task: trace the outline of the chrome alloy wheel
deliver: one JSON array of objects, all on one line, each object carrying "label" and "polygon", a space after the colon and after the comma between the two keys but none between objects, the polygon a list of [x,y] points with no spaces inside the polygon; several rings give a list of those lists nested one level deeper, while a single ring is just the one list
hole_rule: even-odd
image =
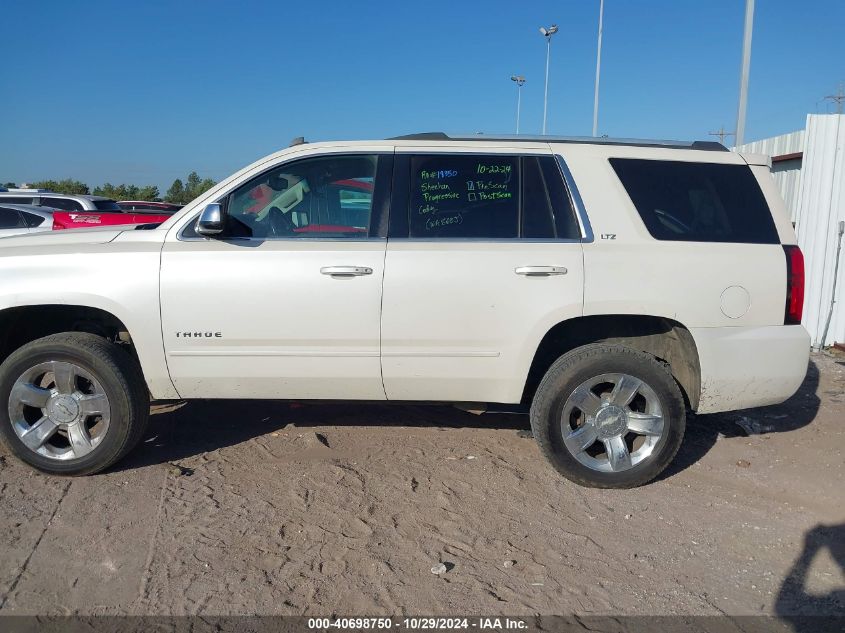
[{"label": "chrome alloy wheel", "polygon": [[564,444],[571,455],[588,468],[602,472],[618,472],[630,469],[650,457],[662,436],[666,427],[660,402],[654,390],[643,381],[628,374],[612,373],[597,376],[584,382],[575,389],[564,404],[560,424]]},{"label": "chrome alloy wheel", "polygon": [[99,445],[108,431],[110,416],[110,406],[108,398],[100,382],[83,368],[73,363],[60,361],[48,361],[32,367],[20,376],[11,389],[8,406],[10,419],[15,432],[25,446],[37,454],[56,460],[76,459],[87,455]]}]

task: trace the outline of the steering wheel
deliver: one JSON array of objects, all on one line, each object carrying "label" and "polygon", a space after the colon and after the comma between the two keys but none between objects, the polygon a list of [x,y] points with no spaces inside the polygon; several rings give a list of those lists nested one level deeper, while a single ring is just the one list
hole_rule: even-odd
[{"label": "steering wheel", "polygon": [[275,206],[270,208],[267,218],[269,225],[269,234],[275,236],[288,236],[294,234],[295,227],[289,213],[285,213]]}]

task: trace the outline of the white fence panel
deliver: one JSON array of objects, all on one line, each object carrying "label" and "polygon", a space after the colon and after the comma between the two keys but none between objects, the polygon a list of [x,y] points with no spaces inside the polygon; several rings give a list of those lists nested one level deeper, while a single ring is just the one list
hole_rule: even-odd
[{"label": "white fence panel", "polygon": [[[805,257],[806,273],[806,289],[804,309],[804,323],[812,337],[814,345],[819,344],[829,312],[833,293],[834,265],[838,240],[838,222],[845,220],[845,115],[811,115],[807,117],[806,139],[798,198],[796,229],[799,244]],[[840,262],[836,293],[837,301],[827,337],[823,344],[829,345],[835,342],[845,342],[845,274],[842,270],[844,264]]]}]

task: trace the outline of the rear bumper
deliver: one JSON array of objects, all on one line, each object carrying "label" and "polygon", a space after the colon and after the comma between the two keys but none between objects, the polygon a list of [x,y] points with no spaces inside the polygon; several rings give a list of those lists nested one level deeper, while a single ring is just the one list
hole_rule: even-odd
[{"label": "rear bumper", "polygon": [[811,339],[802,325],[790,326],[703,328],[694,328],[690,330],[697,346],[701,371],[701,391],[697,413],[713,413],[781,403],[793,395],[802,383],[807,373]]}]

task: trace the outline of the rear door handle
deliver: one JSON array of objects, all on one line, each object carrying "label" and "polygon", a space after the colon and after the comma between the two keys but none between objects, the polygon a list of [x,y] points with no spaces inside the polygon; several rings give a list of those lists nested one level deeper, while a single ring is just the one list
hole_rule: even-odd
[{"label": "rear door handle", "polygon": [[514,272],[519,275],[530,276],[540,276],[563,275],[568,273],[567,268],[559,266],[522,266],[514,269]]},{"label": "rear door handle", "polygon": [[321,274],[332,276],[342,276],[346,277],[351,276],[361,276],[373,274],[373,269],[368,267],[354,266],[327,266],[320,269]]}]

